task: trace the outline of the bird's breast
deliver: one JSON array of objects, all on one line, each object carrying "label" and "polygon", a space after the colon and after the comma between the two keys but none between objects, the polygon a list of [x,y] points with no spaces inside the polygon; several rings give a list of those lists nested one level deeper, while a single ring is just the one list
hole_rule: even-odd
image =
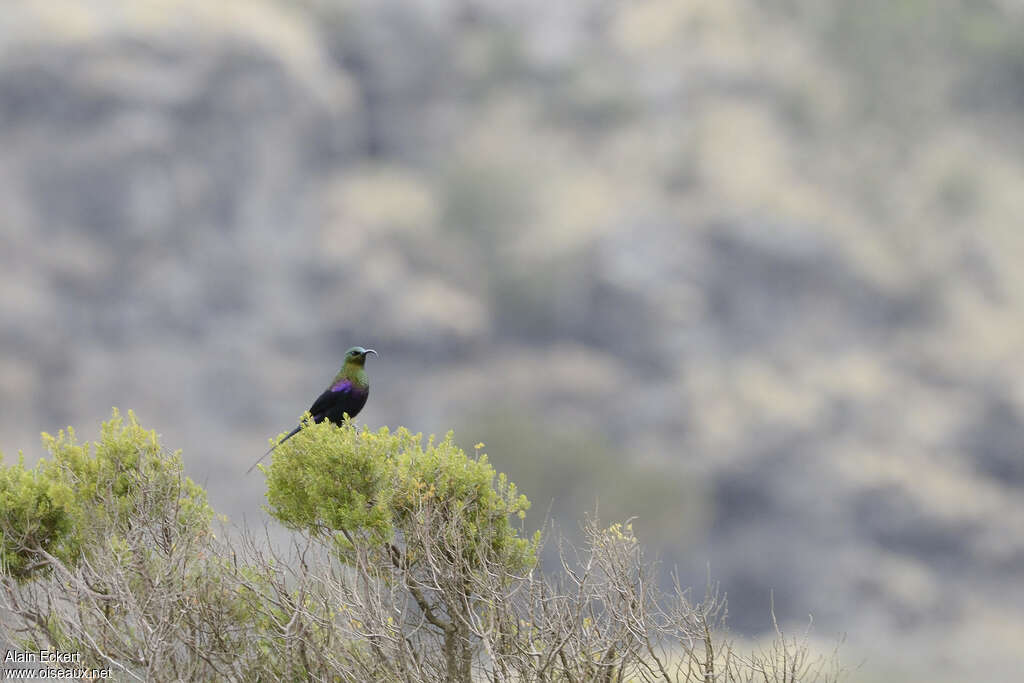
[{"label": "bird's breast", "polygon": [[335,392],[347,392],[353,390],[353,385],[351,381],[352,380],[344,379],[333,383],[329,388],[330,391]]}]

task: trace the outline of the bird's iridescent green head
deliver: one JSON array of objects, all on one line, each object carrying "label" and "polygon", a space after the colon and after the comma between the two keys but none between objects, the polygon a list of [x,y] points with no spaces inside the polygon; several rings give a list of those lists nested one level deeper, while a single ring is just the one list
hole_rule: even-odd
[{"label": "bird's iridescent green head", "polygon": [[366,358],[368,354],[378,355],[376,351],[372,349],[367,349],[360,346],[354,346],[347,350],[345,354],[344,361],[345,365],[355,365],[361,367],[365,365]]}]

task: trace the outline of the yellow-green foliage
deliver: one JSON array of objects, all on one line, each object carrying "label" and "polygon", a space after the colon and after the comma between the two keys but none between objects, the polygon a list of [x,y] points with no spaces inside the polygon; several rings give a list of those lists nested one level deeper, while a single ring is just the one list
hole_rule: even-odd
[{"label": "yellow-green foliage", "polygon": [[[522,539],[511,520],[523,518],[530,503],[481,453],[470,457],[453,443],[451,432],[440,441],[400,430],[358,431],[350,424],[306,423],[300,433],[278,448],[268,472],[268,498],[273,515],[312,542],[295,558],[215,538],[204,491],[183,476],[180,455],[164,453],[154,432],[142,429],[130,411],[124,420],[116,410],[95,444],[79,445],[72,430],[42,439],[50,457],[29,470],[20,463],[0,469],[0,582],[12,620],[0,622],[0,636],[28,652],[49,649],[81,653],[86,667],[116,666],[137,680],[429,680],[472,681],[477,673],[489,680],[596,680],[609,671],[620,677],[662,665],[651,643],[701,641],[686,653],[690,672],[703,658],[724,664],[724,677],[748,681],[794,654],[785,644],[751,666],[751,676],[733,676],[731,650],[713,641],[707,622],[721,607],[689,606],[684,595],[662,607],[629,523],[587,528],[586,554],[596,571],[567,575],[568,594],[531,569],[540,538]],[[636,620],[645,613],[665,615],[668,619]]]},{"label": "yellow-green foliage", "polygon": [[117,544],[109,535],[111,531],[128,532],[126,525],[175,509],[175,523],[183,528],[206,527],[213,517],[203,490],[183,476],[180,454],[164,455],[155,432],[143,429],[129,410],[127,422],[115,408],[111,419],[102,425],[100,440],[92,444],[79,444],[71,427],[55,436],[43,433],[43,444],[51,459],[41,459],[34,469],[26,469],[22,460],[10,467],[0,466],[0,555],[4,572],[26,579],[44,550],[71,567],[83,556],[88,556],[97,532],[101,529],[106,540]]},{"label": "yellow-green foliage", "polygon": [[28,575],[35,560],[25,549],[39,547],[62,559],[78,550],[68,541],[73,524],[68,512],[68,504],[74,496],[65,482],[53,480],[38,469],[29,470],[24,467],[23,458],[16,465],[0,468],[0,540],[0,570],[20,578]]},{"label": "yellow-green foliage", "polygon": [[[508,569],[520,569],[533,565],[535,542],[520,538],[509,516],[523,517],[530,504],[503,475],[497,475],[484,454],[472,459],[454,444],[450,433],[438,443],[432,436],[424,447],[422,436],[401,428],[392,434],[386,427],[374,432],[357,430],[349,423],[339,427],[328,422],[313,424],[308,422],[297,435],[277,448],[268,473],[268,498],[271,513],[289,527],[314,532],[364,534],[379,544],[389,542],[398,534],[410,546],[423,531],[422,525],[437,525],[427,533],[454,535],[449,546],[463,548],[468,561],[484,552],[487,560],[499,562]],[[415,556],[415,547],[408,547],[408,555]]]}]

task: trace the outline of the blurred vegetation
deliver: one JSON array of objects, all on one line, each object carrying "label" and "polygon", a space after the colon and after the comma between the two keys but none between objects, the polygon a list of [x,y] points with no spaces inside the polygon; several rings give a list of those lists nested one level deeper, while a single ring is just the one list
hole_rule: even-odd
[{"label": "blurred vegetation", "polygon": [[709,503],[707,487],[697,477],[663,465],[637,463],[635,459],[623,457],[608,441],[586,432],[551,426],[538,416],[507,406],[503,409],[478,414],[470,423],[491,452],[515,454],[502,460],[510,477],[531,493],[534,511],[527,526],[532,532],[551,522],[560,523],[560,533],[579,541],[582,530],[579,520],[594,513],[605,519],[634,519],[633,524],[651,545],[676,556],[701,537],[709,522]]},{"label": "blurred vegetation", "polygon": [[[961,680],[982,669],[1016,681],[1024,606],[1015,588],[1024,541],[1018,441],[1024,415],[1023,232],[1017,230],[1024,182],[1024,16],[1015,2],[748,0],[510,3],[451,0],[414,4],[390,0],[156,0],[143,5],[102,0],[27,0],[5,6],[0,65],[0,375],[2,440],[17,444],[120,401],[161,418],[221,509],[252,516],[261,500],[257,478],[235,481],[240,465],[315,392],[341,350],[358,341],[382,349],[365,424],[408,424],[427,431],[452,424],[486,442],[496,465],[533,493],[530,530],[547,517],[571,535],[586,510],[631,517],[665,559],[699,582],[708,563],[734,598],[730,623],[750,636],[760,630],[769,588],[784,625],[813,612],[821,628],[846,631],[884,667],[896,660],[928,681]],[[65,480],[26,468],[6,472],[24,494],[5,503],[31,517],[67,494]],[[24,538],[51,539],[54,558],[75,546],[72,518],[55,505]],[[936,641],[962,654],[952,663]]]},{"label": "blurred vegetation", "polygon": [[1012,111],[1024,104],[1024,49],[1020,40],[1024,19],[1019,12],[1005,12],[997,2],[960,0],[901,0],[893,3],[880,0],[852,3],[818,3],[807,0],[774,0],[768,5],[791,19],[816,38],[849,73],[857,74],[863,108],[859,113],[912,126],[915,120],[941,118],[933,92],[967,113],[992,106]]}]

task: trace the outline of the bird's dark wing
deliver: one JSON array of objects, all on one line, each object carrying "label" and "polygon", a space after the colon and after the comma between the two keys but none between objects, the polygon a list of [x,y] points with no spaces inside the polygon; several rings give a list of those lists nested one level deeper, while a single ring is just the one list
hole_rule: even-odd
[{"label": "bird's dark wing", "polygon": [[315,422],[320,422],[326,419],[337,424],[341,424],[343,414],[348,413],[352,418],[359,412],[365,403],[368,393],[366,389],[353,385],[349,380],[342,380],[329,387],[315,400],[309,411]]},{"label": "bird's dark wing", "polygon": [[343,395],[351,393],[351,386],[336,391],[329,388],[322,393],[313,403],[309,410],[315,421],[321,421],[326,413],[340,398],[339,394]]}]

